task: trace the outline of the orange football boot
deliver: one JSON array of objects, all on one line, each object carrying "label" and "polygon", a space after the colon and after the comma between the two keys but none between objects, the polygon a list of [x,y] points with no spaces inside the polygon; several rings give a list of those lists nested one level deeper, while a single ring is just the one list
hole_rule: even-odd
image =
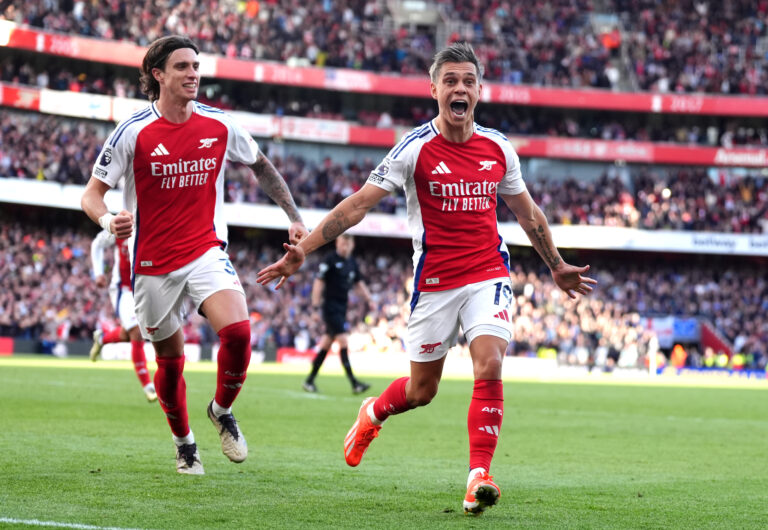
[{"label": "orange football boot", "polygon": [[374,397],[368,397],[363,402],[359,410],[357,419],[347,434],[344,443],[344,450],[346,463],[350,466],[354,467],[359,464],[373,439],[377,437],[382,425],[374,425],[369,416],[367,410],[368,406],[377,399]]},{"label": "orange football boot", "polygon": [[466,495],[463,503],[465,515],[479,515],[483,513],[485,509],[495,505],[500,497],[500,489],[493,481],[493,477],[486,472],[482,472],[477,474],[468,486]]}]

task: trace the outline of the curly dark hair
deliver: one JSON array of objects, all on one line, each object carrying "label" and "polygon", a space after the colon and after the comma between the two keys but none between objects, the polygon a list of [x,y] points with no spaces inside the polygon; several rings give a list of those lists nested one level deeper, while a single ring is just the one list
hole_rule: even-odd
[{"label": "curly dark hair", "polygon": [[160,87],[158,82],[151,73],[154,68],[164,69],[168,58],[173,51],[183,48],[190,48],[199,53],[197,45],[189,38],[185,36],[176,35],[172,35],[157,39],[150,45],[147,52],[144,57],[140,71],[140,84],[142,92],[147,95],[150,101],[155,101],[159,98],[160,92]]}]

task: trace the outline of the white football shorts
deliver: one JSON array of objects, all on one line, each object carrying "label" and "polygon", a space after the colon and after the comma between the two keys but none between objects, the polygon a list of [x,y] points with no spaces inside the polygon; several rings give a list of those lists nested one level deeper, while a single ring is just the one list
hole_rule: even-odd
[{"label": "white football shorts", "polygon": [[129,287],[118,287],[114,286],[109,289],[110,298],[113,307],[119,320],[121,327],[127,331],[138,325],[138,321],[136,317],[133,293]]},{"label": "white football shorts", "polygon": [[202,303],[210,296],[218,291],[230,289],[245,294],[238,276],[225,251],[218,247],[213,247],[201,256],[178,270],[162,275],[135,275],[134,282],[135,309],[142,335],[145,339],[155,342],[168,338],[182,326],[184,320],[183,301],[185,295],[190,296],[198,312]]},{"label": "white football shorts", "polygon": [[512,289],[509,277],[502,277],[471,284],[454,289],[432,292],[420,292],[411,313],[408,323],[408,337],[406,341],[406,348],[411,360],[417,362],[428,362],[442,358],[457,341],[460,325],[469,344],[475,338],[482,335],[496,336],[508,341],[512,338],[511,314],[509,310],[512,300]]}]

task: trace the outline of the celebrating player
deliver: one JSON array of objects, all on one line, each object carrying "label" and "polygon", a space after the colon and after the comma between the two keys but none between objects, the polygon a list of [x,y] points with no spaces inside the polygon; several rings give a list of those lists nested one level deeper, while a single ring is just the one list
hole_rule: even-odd
[{"label": "celebrating player", "polygon": [[112,277],[109,287],[110,300],[121,325],[105,333],[101,330],[94,331],[94,342],[90,352],[90,360],[96,362],[104,344],[109,343],[131,341],[131,356],[135,371],[148,401],[153,402],[157,400],[157,395],[146,365],[146,359],[144,351],[144,341],[139,330],[134,308],[134,302],[131,281],[131,269],[129,251],[126,245],[126,239],[120,239],[103,229],[94,239],[91,245],[91,254],[92,270],[96,285],[103,288],[107,286],[107,280],[104,271],[104,251],[111,246],[115,247]]},{"label": "celebrating player", "polygon": [[[141,85],[151,104],[120,123],[107,139],[82,198],[82,207],[89,217],[118,238],[132,237],[135,308],[142,335],[154,344],[158,364],[154,380],[161,407],[165,413],[176,445],[176,464],[178,473],[200,474],[204,472],[188,420],[183,352],[182,303],[184,295],[189,295],[200,313],[208,318],[220,341],[215,397],[208,405],[207,414],[220,435],[223,453],[234,462],[242,462],[247,457],[247,444],[230,409],[244,382],[250,358],[250,328],[243,288],[225,250],[227,243],[227,226],[223,217],[224,175],[227,160],[249,165],[267,194],[285,211],[290,221],[289,240],[297,244],[307,233],[286,183],[249,134],[222,111],[196,102],[200,78],[197,46],[186,36],[168,36],[158,39],[149,46],[141,67]],[[114,216],[108,212],[103,195],[124,176],[124,210]]]},{"label": "celebrating player", "polygon": [[342,234],[336,240],[336,250],[329,253],[320,265],[319,272],[313,283],[312,294],[312,306],[317,307],[322,306],[322,316],[325,326],[325,332],[320,339],[318,352],[313,361],[311,371],[302,387],[306,392],[318,392],[314,381],[333,343],[338,342],[342,365],[353,389],[353,393],[358,394],[366,391],[371,386],[356,379],[353,373],[348,355],[348,342],[346,317],[349,289],[355,286],[365,299],[368,306],[372,304],[370,293],[360,274],[356,260],[352,255],[354,247],[354,237],[348,234]]},{"label": "celebrating player", "polygon": [[512,291],[509,276],[509,257],[499,232],[495,212],[498,194],[513,212],[536,250],[548,265],[555,283],[572,298],[589,293],[596,281],[583,275],[590,267],[577,267],[564,262],[553,242],[546,217],[531,198],[522,179],[518,156],[502,133],[474,124],[474,109],[481,96],[482,71],[471,45],[457,42],[436,54],[430,72],[432,97],[438,101],[438,117],[405,136],[370,175],[364,187],[338,204],[309,236],[297,245],[285,244],[286,254],[277,262],[260,271],[258,281],[264,285],[278,278],[277,288],[300,267],[306,254],[340,235],[361,220],[374,205],[398,187],[404,187],[414,250],[414,286],[408,330],[407,349],[411,359],[411,375],[396,380],[377,398],[366,398],[343,444],[346,464],[356,467],[388,417],[429,403],[437,393],[446,353],[456,342],[460,325],[469,343],[475,382],[468,414],[469,450],[469,473],[463,506],[467,514],[479,514],[499,500],[500,490],[489,473],[503,418],[502,362],[511,334],[509,311]]}]

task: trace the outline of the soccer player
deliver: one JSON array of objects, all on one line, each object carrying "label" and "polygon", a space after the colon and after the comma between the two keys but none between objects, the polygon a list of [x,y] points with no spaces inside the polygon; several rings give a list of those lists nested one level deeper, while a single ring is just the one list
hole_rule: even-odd
[{"label": "soccer player", "polygon": [[583,275],[590,267],[577,267],[564,262],[553,242],[547,220],[529,194],[522,178],[518,156],[504,135],[474,123],[474,109],[481,96],[482,71],[471,45],[458,42],[438,52],[430,69],[431,95],[438,103],[438,117],[405,136],[370,175],[365,186],[338,204],[309,236],[297,245],[284,244],[286,254],[277,262],[260,271],[258,281],[264,285],[277,278],[277,289],[299,268],[306,254],[336,237],[361,220],[374,205],[398,187],[404,187],[414,249],[414,286],[406,347],[411,359],[410,376],[393,381],[378,398],[366,398],[343,444],[346,464],[356,467],[388,417],[429,403],[437,393],[446,353],[455,344],[460,325],[469,344],[475,383],[468,410],[469,466],[466,495],[463,502],[465,513],[478,514],[499,501],[500,489],[489,473],[503,417],[502,361],[512,333],[508,308],[512,299],[508,253],[499,232],[495,212],[498,194],[513,212],[536,250],[549,267],[555,283],[572,298],[589,293],[596,281]]},{"label": "soccer player", "polygon": [[[245,380],[251,353],[249,318],[243,288],[225,250],[227,243],[227,224],[223,217],[224,175],[227,160],[248,165],[267,194],[285,211],[290,221],[289,240],[295,244],[308,234],[286,183],[249,134],[223,111],[196,102],[200,77],[197,46],[186,36],[167,36],[152,42],[141,63],[141,88],[152,103],[119,124],[104,144],[81,201],[82,209],[95,222],[119,238],[131,238],[135,308],[142,336],[153,343],[158,361],[154,381],[159,400],[170,426],[176,447],[176,470],[182,474],[204,474],[193,432],[189,427],[183,366],[182,302],[185,295],[190,297],[200,313],[208,318],[220,341],[215,395],[206,412],[220,436],[222,451],[233,462],[243,462],[247,456],[247,443],[230,409]],[[123,196],[124,210],[115,215],[108,212],[103,195],[125,176]]]},{"label": "soccer player", "polygon": [[153,402],[158,400],[154,385],[150,379],[144,351],[144,341],[139,330],[134,308],[134,302],[131,281],[131,269],[129,251],[126,245],[126,239],[120,239],[103,229],[93,240],[91,246],[91,255],[92,269],[97,287],[107,287],[107,281],[104,271],[104,251],[111,246],[115,247],[111,281],[109,287],[110,300],[121,325],[105,333],[101,330],[94,330],[94,342],[90,352],[90,360],[96,362],[104,344],[110,343],[131,341],[131,356],[135,371],[148,401]]},{"label": "soccer player", "polygon": [[371,385],[355,379],[348,356],[348,325],[346,318],[349,290],[354,286],[361,293],[369,307],[373,304],[370,293],[360,274],[356,259],[351,255],[354,248],[354,237],[348,234],[342,234],[336,240],[336,251],[328,253],[320,265],[318,274],[313,283],[311,299],[313,307],[322,307],[322,316],[325,326],[325,331],[318,344],[319,350],[313,361],[311,371],[302,386],[305,391],[315,393],[317,389],[314,381],[333,343],[338,342],[342,365],[352,387],[353,393],[358,394],[366,391]]}]

